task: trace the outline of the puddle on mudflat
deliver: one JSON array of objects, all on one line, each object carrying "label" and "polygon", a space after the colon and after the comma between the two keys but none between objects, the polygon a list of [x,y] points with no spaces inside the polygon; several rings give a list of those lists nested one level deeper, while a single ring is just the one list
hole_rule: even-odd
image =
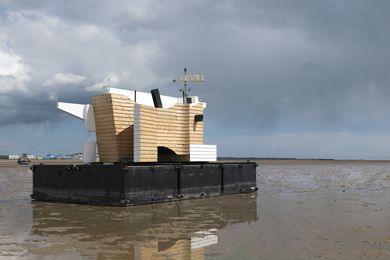
[{"label": "puddle on mudflat", "polygon": [[234,195],[215,198],[121,208],[39,202],[31,202],[29,196],[31,192],[31,175],[26,168],[0,168],[0,257],[58,259],[112,258],[139,259],[204,259],[311,259],[315,258],[338,259],[373,258],[387,260],[390,256],[390,163],[358,163],[340,164],[336,163],[264,165],[258,168],[258,184],[260,191],[256,194]]}]

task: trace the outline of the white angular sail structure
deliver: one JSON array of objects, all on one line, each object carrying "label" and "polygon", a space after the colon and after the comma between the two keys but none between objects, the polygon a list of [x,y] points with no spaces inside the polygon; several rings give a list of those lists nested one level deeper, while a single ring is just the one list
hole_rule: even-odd
[{"label": "white angular sail structure", "polygon": [[95,127],[95,123],[93,111],[93,107],[89,104],[78,104],[72,103],[58,102],[57,104],[57,108],[63,111],[84,121],[84,126],[86,131],[89,132],[94,132],[96,131]]},{"label": "white angular sail structure", "polygon": [[[84,121],[84,127],[87,132],[95,132],[96,130],[94,116],[93,111],[93,107],[88,104],[77,104],[73,103],[57,102],[57,108],[63,111]],[[89,140],[83,140],[83,161],[86,163],[94,162],[96,155],[96,142]]]}]

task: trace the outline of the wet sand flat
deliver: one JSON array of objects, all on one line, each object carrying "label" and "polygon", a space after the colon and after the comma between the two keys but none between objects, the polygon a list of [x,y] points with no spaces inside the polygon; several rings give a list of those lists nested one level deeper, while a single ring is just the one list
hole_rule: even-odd
[{"label": "wet sand flat", "polygon": [[66,164],[64,165],[73,164],[80,164],[83,162],[79,160],[65,160],[55,159],[53,160],[31,160],[31,162],[29,164],[25,165],[19,165],[17,161],[18,160],[0,160],[0,167],[28,167],[35,164],[42,164],[40,163],[51,165],[57,165]]},{"label": "wet sand flat", "polygon": [[32,177],[28,167],[0,167],[0,258],[85,259],[107,258],[120,259],[321,259],[390,259],[390,166],[388,162],[345,161],[299,162],[269,162],[258,162],[258,194],[224,196],[217,198],[121,208],[39,202],[31,202],[29,196],[32,189]]}]

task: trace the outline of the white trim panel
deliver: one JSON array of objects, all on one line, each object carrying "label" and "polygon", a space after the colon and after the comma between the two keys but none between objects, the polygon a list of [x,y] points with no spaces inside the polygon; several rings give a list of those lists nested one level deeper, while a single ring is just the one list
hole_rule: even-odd
[{"label": "white trim panel", "polygon": [[218,236],[216,235],[208,235],[204,237],[191,237],[191,250],[198,248],[205,247],[219,243],[218,242]]},{"label": "white trim panel", "polygon": [[84,163],[88,163],[95,162],[96,152],[96,141],[84,140],[83,145],[83,161]]},{"label": "white trim panel", "polygon": [[83,113],[84,123],[85,130],[89,132],[95,132],[96,130],[94,115],[93,106],[88,104],[87,103],[84,107]]},{"label": "white trim panel", "polygon": [[89,104],[81,104],[71,103],[61,102],[57,102],[57,108],[67,113],[84,121],[84,127],[86,131],[91,132],[95,132],[96,130],[95,121],[94,117],[93,106]]},{"label": "white trim panel", "polygon": [[215,145],[194,144],[190,144],[190,161],[217,161],[217,146]]}]

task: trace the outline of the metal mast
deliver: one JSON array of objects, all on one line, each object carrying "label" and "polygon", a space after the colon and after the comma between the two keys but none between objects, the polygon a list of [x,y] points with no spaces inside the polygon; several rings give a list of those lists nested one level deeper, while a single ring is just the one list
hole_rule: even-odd
[{"label": "metal mast", "polygon": [[182,92],[183,98],[183,104],[185,104],[187,103],[188,91],[189,93],[191,89],[192,88],[188,87],[188,82],[197,82],[199,83],[204,82],[204,75],[198,74],[187,74],[187,69],[188,68],[184,67],[184,75],[181,75],[179,80],[174,79],[173,82],[183,82],[184,87],[180,89],[180,92]]}]

